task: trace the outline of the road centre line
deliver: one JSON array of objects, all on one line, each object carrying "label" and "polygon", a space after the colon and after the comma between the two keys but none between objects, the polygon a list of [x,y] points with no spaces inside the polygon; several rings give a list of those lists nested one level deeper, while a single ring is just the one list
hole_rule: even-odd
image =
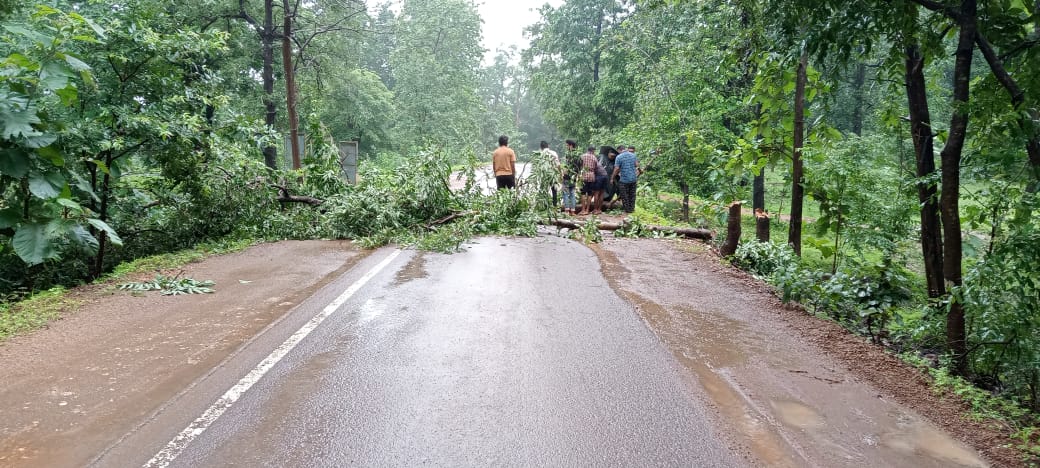
[{"label": "road centre line", "polygon": [[177,458],[192,441],[204,432],[247,391],[305,338],[399,255],[402,250],[396,250],[351,285],[341,294],[273,351],[251,371],[212,405],[205,412],[182,431],[151,459],[142,466],[146,468],[164,468]]}]

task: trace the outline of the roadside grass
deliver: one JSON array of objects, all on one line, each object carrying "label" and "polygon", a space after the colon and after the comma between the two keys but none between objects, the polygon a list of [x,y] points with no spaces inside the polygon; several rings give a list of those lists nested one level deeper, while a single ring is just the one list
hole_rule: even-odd
[{"label": "roadside grass", "polygon": [[62,311],[77,307],[81,303],[66,296],[67,290],[62,287],[56,287],[51,289],[32,294],[20,302],[0,304],[0,343],[12,336],[41,328],[59,317]]},{"label": "roadside grass", "polygon": [[[70,291],[63,287],[56,287],[48,290],[33,293],[18,302],[0,302],[0,343],[15,335],[43,328],[53,321],[59,319],[62,313],[72,310],[83,303],[71,296]],[[254,240],[223,240],[198,245],[194,248],[175,252],[145,257],[121,264],[92,284],[114,288],[117,282],[134,275],[151,271],[172,269],[210,257],[240,251],[255,244]]]}]

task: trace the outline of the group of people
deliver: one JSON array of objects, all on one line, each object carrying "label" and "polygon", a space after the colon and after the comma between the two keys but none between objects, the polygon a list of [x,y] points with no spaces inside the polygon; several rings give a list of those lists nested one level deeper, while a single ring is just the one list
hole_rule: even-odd
[{"label": "group of people", "polygon": [[[577,143],[573,140],[565,140],[565,154],[563,160],[544,140],[540,144],[542,154],[554,164],[561,176],[563,211],[573,215],[600,214],[605,209],[611,209],[620,201],[623,209],[627,214],[635,211],[636,183],[641,170],[634,146],[603,147],[600,154],[596,155],[596,147],[589,145],[584,153],[579,153]],[[557,199],[555,185],[552,189],[554,204]]]},{"label": "group of people", "polygon": [[[568,139],[565,143],[565,153],[563,159],[544,141],[539,142],[542,155],[549,160],[560,176],[560,186],[554,184],[551,188],[554,205],[559,203],[558,188],[562,186],[562,211],[574,215],[600,214],[604,209],[612,209],[619,200],[625,213],[634,213],[636,196],[636,182],[642,172],[634,146],[604,147],[600,154],[596,155],[596,147],[588,146],[585,153],[580,153],[576,141]],[[499,147],[493,152],[493,168],[498,189],[510,189],[516,186],[515,152],[508,147],[508,136],[500,136]]]}]

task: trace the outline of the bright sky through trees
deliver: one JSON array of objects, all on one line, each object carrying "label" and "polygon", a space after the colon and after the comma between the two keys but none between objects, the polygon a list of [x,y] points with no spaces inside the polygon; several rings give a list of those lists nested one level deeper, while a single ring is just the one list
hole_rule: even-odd
[{"label": "bright sky through trees", "polygon": [[523,37],[523,29],[539,20],[538,8],[547,3],[554,6],[562,4],[562,0],[486,0],[478,3],[478,10],[484,22],[483,27],[483,39],[482,44],[487,50],[485,57],[485,63],[494,56],[496,49],[517,45],[521,49],[527,46],[529,41]]}]

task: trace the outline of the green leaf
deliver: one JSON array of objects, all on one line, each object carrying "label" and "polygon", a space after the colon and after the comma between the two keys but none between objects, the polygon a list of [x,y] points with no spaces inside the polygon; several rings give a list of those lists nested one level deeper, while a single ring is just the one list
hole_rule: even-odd
[{"label": "green leaf", "polygon": [[18,25],[5,25],[4,29],[11,33],[24,37],[41,44],[49,44],[53,42],[54,38],[37,32]]},{"label": "green leaf", "polygon": [[110,241],[115,245],[122,246],[122,241],[113,228],[103,221],[98,219],[91,218],[86,221],[97,229],[105,232],[108,236]]},{"label": "green leaf", "polygon": [[31,125],[40,123],[40,120],[36,113],[36,109],[31,106],[25,109],[9,110],[6,111],[0,110],[0,122],[3,122],[3,131],[0,137],[7,139],[12,139],[21,135],[30,136],[40,135]]},{"label": "green leaf", "polygon": [[105,30],[90,19],[79,14],[74,12],[70,12],[69,15],[70,17],[81,21],[89,26],[100,39],[106,39]]},{"label": "green leaf", "polygon": [[68,198],[61,197],[57,199],[57,203],[62,206],[74,211],[74,212],[81,213],[83,212],[83,207],[75,201]]},{"label": "green leaf", "polygon": [[103,161],[95,159],[91,159],[93,160],[89,160],[89,162],[95,164],[97,167],[102,173],[111,175],[110,171],[108,167]]},{"label": "green leaf", "polygon": [[40,148],[48,146],[55,142],[58,138],[57,135],[43,133],[39,133],[31,136],[26,136],[22,141],[23,145],[29,148]]},{"label": "green leaf", "polygon": [[8,148],[0,152],[0,173],[7,175],[14,178],[21,178],[26,176],[31,166],[31,162],[28,155],[23,150],[16,148]]},{"label": "green leaf", "polygon": [[43,224],[35,223],[22,225],[17,231],[12,239],[12,245],[16,253],[23,261],[29,265],[35,265],[58,256],[58,252],[54,245],[47,226]]},{"label": "green leaf", "polygon": [[71,55],[65,54],[64,59],[71,69],[78,72],[87,71],[91,69],[89,65],[75,57]]},{"label": "green leaf", "polygon": [[49,172],[45,173],[32,173],[29,177],[29,186],[30,192],[37,197],[43,199],[52,199],[59,196],[66,183],[64,177],[59,172]]},{"label": "green leaf", "polygon": [[56,167],[65,167],[65,162],[64,157],[58,149],[52,146],[46,146],[37,149],[36,152],[40,157],[49,161]]},{"label": "green leaf", "polygon": [[48,90],[55,91],[65,88],[70,85],[70,81],[74,74],[65,63],[53,61],[44,64],[40,73],[40,84]]},{"label": "green leaf", "polygon": [[70,107],[76,104],[78,100],[78,90],[73,86],[68,86],[55,92],[61,100],[63,105]]},{"label": "green leaf", "polygon": [[84,226],[76,224],[69,227],[68,230],[68,234],[72,241],[74,243],[82,248],[86,252],[91,255],[96,254],[99,248],[99,240],[91,234]]},{"label": "green leaf", "polygon": [[0,229],[8,229],[17,226],[22,220],[22,215],[19,209],[14,208],[10,208],[5,210],[0,210]]},{"label": "green leaf", "polygon": [[83,192],[89,195],[95,202],[100,202],[100,198],[94,193],[92,188],[89,182],[83,177],[73,171],[72,175],[75,186]]},{"label": "green leaf", "polygon": [[6,58],[6,64],[13,65],[17,67],[28,69],[32,69],[36,64],[24,55],[17,53],[13,53]]}]

